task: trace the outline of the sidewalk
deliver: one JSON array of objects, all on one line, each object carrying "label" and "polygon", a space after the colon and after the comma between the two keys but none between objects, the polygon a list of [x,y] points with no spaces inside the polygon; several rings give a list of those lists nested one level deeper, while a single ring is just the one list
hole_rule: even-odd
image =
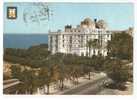
[{"label": "sidewalk", "polygon": [[[99,79],[105,77],[105,74],[101,73],[91,73],[91,78],[89,81],[87,77],[88,77],[87,75],[85,79],[85,77],[81,77],[77,80],[79,80],[79,84],[77,85],[73,84],[72,81],[68,80],[65,80],[64,83],[64,90],[62,91],[58,88],[58,84],[56,83],[57,84],[53,83],[54,84],[50,85],[50,94],[53,95],[60,95],[66,92],[71,90],[82,86],[83,85],[85,85],[89,83]],[[37,94],[44,95],[43,90],[44,89],[42,89],[38,91],[39,92],[35,94]]]}]

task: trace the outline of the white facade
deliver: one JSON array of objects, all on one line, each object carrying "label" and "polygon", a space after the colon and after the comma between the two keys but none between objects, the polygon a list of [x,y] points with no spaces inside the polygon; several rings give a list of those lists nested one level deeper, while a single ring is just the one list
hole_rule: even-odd
[{"label": "white facade", "polygon": [[[80,56],[89,56],[101,54],[104,56],[108,55],[107,54],[107,50],[106,48],[108,40],[111,40],[111,32],[107,30],[102,28],[103,29],[95,28],[94,24],[92,24],[91,20],[88,19],[88,21],[85,19],[83,22],[86,20],[88,22],[88,26],[86,22],[84,25],[77,26],[76,28],[72,28],[70,25],[66,26],[64,31],[50,32],[49,31],[48,38],[48,48],[52,53],[53,54],[58,52],[63,53],[72,54],[76,54]],[[87,42],[90,40],[94,40],[96,39],[100,45],[100,47],[91,47],[90,50],[91,50],[89,54],[89,49],[87,45]],[[93,27],[94,25],[94,29]]]}]

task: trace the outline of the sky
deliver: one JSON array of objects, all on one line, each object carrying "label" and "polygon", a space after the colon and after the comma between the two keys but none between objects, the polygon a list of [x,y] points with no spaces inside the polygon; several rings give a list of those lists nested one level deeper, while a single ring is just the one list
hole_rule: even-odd
[{"label": "sky", "polygon": [[[47,17],[46,16],[47,19],[40,20],[41,17],[37,17],[38,22],[34,22],[29,19],[30,16],[35,15],[35,13],[38,14],[37,12],[39,12],[38,8],[42,7],[33,3],[19,3],[15,2],[17,3],[5,3],[4,6],[4,34],[8,33],[9,34],[34,34],[47,34],[49,30],[53,31],[57,31],[59,29],[64,30],[64,26],[68,24],[73,25],[71,26],[76,27],[76,25],[79,25],[81,21],[88,17],[89,17],[93,20],[96,18],[98,20],[102,19],[106,21],[108,25],[108,29],[111,30],[124,30],[134,26],[134,7],[132,3],[50,3],[46,4],[48,7],[50,12],[49,16],[50,14],[49,21]],[[7,19],[7,7],[13,7],[11,6],[17,7],[17,18],[13,20],[9,19]],[[25,16],[23,15],[27,13],[28,14],[27,17],[23,17]],[[27,23],[26,21],[27,19]]]}]

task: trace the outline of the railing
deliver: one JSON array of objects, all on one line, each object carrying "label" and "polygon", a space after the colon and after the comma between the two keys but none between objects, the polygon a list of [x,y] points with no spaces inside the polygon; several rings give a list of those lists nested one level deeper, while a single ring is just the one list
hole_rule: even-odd
[{"label": "railing", "polygon": [[3,83],[3,93],[5,94],[16,93],[18,89],[16,89],[17,87],[21,82],[17,79],[10,79],[8,80],[4,80]]}]

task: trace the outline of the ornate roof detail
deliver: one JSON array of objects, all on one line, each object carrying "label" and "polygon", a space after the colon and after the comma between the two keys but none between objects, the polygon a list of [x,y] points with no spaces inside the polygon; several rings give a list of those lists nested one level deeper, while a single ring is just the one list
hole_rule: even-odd
[{"label": "ornate roof detail", "polygon": [[83,25],[87,25],[87,27],[95,28],[95,24],[94,21],[93,21],[89,18],[85,18],[84,21],[81,22],[81,27]]},{"label": "ornate roof detail", "polygon": [[107,27],[107,23],[103,20],[99,20],[98,22],[97,20],[96,26],[97,28],[102,29],[106,29]]}]

